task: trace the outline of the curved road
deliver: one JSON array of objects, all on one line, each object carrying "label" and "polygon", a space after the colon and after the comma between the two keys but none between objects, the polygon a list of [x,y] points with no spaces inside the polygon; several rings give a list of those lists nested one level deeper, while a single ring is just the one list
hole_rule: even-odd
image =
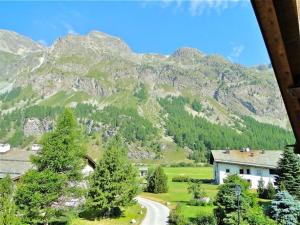
[{"label": "curved road", "polygon": [[140,197],[136,197],[137,202],[146,208],[147,210],[146,216],[141,224],[142,225],[167,225],[168,223],[168,217],[170,212],[169,208],[157,202]]}]

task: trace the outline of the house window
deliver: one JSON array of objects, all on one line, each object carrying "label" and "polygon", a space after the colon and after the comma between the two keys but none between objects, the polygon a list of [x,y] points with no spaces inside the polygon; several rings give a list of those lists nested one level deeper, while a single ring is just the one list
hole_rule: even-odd
[{"label": "house window", "polygon": [[257,174],[258,176],[262,176],[262,171],[261,170],[257,170]]},{"label": "house window", "polygon": [[269,169],[269,173],[273,175],[276,175],[277,174],[277,170],[275,169]]},{"label": "house window", "polygon": [[250,169],[247,169],[247,174],[251,174]]},{"label": "house window", "polygon": [[226,169],[226,173],[230,173],[230,169]]},{"label": "house window", "polygon": [[244,174],[244,170],[242,169],[240,169],[239,172],[240,174]]}]

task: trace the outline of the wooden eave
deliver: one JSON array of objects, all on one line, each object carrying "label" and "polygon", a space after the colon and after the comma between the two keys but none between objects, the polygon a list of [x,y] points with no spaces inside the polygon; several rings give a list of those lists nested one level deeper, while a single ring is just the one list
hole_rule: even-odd
[{"label": "wooden eave", "polygon": [[295,152],[300,154],[300,43],[298,10],[300,5],[298,0],[252,0],[252,4],[266,45],[277,80],[283,99],[287,112],[296,140],[296,142],[294,146]]}]

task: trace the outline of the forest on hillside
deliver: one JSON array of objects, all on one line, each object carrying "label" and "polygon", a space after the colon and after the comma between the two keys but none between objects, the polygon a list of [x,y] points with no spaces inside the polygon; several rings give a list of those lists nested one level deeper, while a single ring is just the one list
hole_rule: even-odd
[{"label": "forest on hillside", "polygon": [[[81,125],[82,129],[86,131],[86,138],[95,133],[108,136],[113,136],[117,134],[123,137],[126,143],[130,144],[134,143],[149,150],[157,153],[161,151],[161,145],[160,140],[163,135],[170,136],[179,147],[187,147],[193,151],[192,158],[198,161],[205,161],[211,149],[224,149],[227,147],[234,149],[238,149],[242,147],[249,147],[253,149],[283,149],[286,145],[294,143],[294,138],[291,132],[277,126],[258,122],[252,118],[247,116],[240,116],[241,120],[236,119],[234,127],[210,122],[206,119],[199,116],[194,116],[184,109],[188,106],[197,112],[201,112],[203,109],[201,102],[183,97],[169,97],[158,99],[161,109],[160,115],[165,131],[138,113],[137,109],[112,106],[108,106],[101,110],[90,104],[78,103],[74,110],[76,116]],[[23,130],[24,122],[29,118],[36,118],[40,120],[46,119],[53,122],[57,116],[63,109],[63,107],[54,107],[39,105],[36,105],[21,109],[17,109],[0,117],[0,136],[3,142],[4,139],[14,147],[20,146],[25,147],[37,137],[25,136]],[[135,93],[142,102],[146,95],[142,86],[139,91]]]},{"label": "forest on hillside", "polygon": [[[243,147],[249,147],[253,149],[282,149],[289,144],[294,143],[294,138],[291,132],[276,126],[258,122],[250,117],[244,116],[242,124],[237,121],[236,120],[235,129],[225,125],[214,124],[201,117],[195,117],[185,110],[184,106],[191,103],[188,98],[180,97],[169,97],[158,100],[166,113],[166,125],[167,135],[172,136],[175,142],[182,147],[187,147],[193,150],[196,158],[207,156],[208,150],[217,149],[224,149],[226,148],[239,149]],[[192,102],[192,108],[200,109],[201,103]]]}]

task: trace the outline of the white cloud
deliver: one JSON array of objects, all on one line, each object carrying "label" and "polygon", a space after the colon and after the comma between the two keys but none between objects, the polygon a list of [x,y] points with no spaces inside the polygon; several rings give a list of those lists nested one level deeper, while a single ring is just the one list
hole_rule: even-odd
[{"label": "white cloud", "polygon": [[214,10],[219,12],[224,10],[228,8],[228,0],[192,0],[190,4],[190,8],[189,9],[192,16],[200,15],[205,12],[210,12],[208,11]]},{"label": "white cloud", "polygon": [[[173,7],[176,9],[187,10],[189,11],[192,16],[198,16],[204,13],[209,13],[212,11],[218,12],[219,13],[231,7],[235,6],[239,3],[248,3],[251,1],[249,0],[189,0],[191,1],[183,0],[161,0],[163,1],[159,1],[159,3],[162,8]],[[143,2],[143,7],[146,7],[148,4],[153,3],[157,3],[157,1],[153,0],[146,0],[144,1]]]},{"label": "white cloud", "polygon": [[41,40],[36,41],[43,45],[47,46],[49,44],[45,41],[47,40],[39,39]]},{"label": "white cloud", "polygon": [[65,21],[61,21],[61,23],[65,29],[66,29],[68,34],[74,34],[72,35],[78,34],[75,30],[71,24]]},{"label": "white cloud", "polygon": [[245,49],[245,46],[243,45],[234,45],[232,42],[231,45],[233,45],[231,52],[228,57],[230,60],[234,61],[238,59]]}]

